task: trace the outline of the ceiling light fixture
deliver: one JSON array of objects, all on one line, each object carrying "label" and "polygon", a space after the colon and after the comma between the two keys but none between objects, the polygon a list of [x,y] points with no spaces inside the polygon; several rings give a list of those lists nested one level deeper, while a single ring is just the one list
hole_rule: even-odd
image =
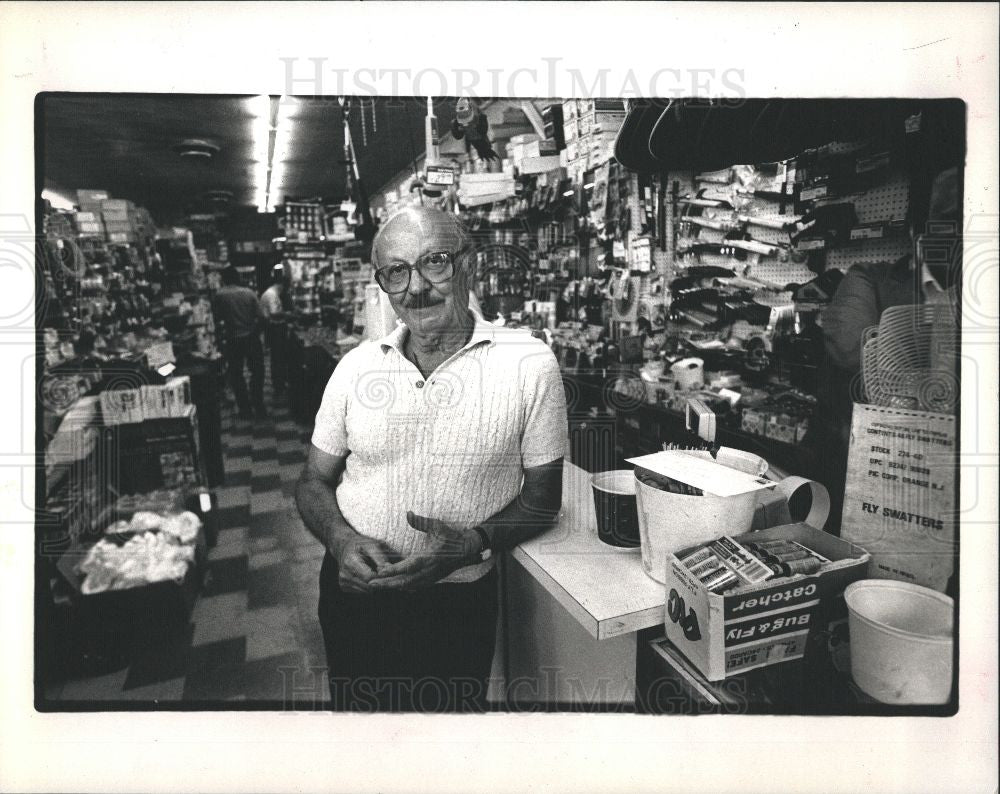
[{"label": "ceiling light fixture", "polygon": [[251,118],[251,132],[253,144],[252,158],[254,171],[253,180],[255,197],[254,202],[260,213],[268,212],[268,185],[272,144],[272,99],[266,95],[257,95],[248,100],[247,105]]},{"label": "ceiling light fixture", "polygon": [[290,159],[293,140],[292,115],[299,105],[293,97],[284,96],[274,99],[264,94],[248,99],[248,109],[252,118],[255,203],[260,213],[270,212],[284,195],[285,162]]},{"label": "ceiling light fixture", "polygon": [[285,162],[291,158],[292,138],[292,115],[298,106],[296,100],[287,96],[281,96],[277,101],[274,144],[270,162],[270,176],[267,201],[269,207],[275,206],[284,195]]},{"label": "ceiling light fixture", "polygon": [[220,150],[219,146],[213,142],[202,139],[191,138],[180,141],[172,147],[175,152],[183,157],[210,159],[216,155]]}]

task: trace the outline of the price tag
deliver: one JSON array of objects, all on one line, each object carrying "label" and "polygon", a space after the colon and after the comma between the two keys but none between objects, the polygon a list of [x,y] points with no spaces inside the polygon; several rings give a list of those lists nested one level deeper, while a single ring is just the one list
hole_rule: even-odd
[{"label": "price tag", "polygon": [[455,176],[454,172],[451,168],[439,166],[427,166],[427,183],[430,185],[449,186],[455,184]]},{"label": "price tag", "polygon": [[888,166],[890,160],[890,156],[888,152],[883,152],[867,158],[861,158],[856,163],[856,173],[860,174],[870,172]]},{"label": "price tag", "polygon": [[805,201],[813,200],[813,199],[826,197],[828,194],[828,188],[825,184],[808,189],[802,190],[800,194],[800,200]]},{"label": "price tag", "polygon": [[880,239],[884,237],[884,228],[881,224],[873,226],[861,226],[852,228],[850,232],[850,240],[873,239]]},{"label": "price tag", "polygon": [[800,239],[796,245],[797,250],[820,250],[825,248],[826,244],[825,239],[819,238],[813,238],[811,239]]}]

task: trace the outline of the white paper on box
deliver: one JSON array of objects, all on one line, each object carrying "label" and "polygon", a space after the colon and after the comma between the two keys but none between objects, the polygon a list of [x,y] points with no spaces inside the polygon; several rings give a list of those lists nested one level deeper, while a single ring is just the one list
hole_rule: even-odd
[{"label": "white paper on box", "polygon": [[101,393],[101,408],[105,424],[122,424],[140,422],[144,419],[142,400],[142,393],[140,388],[133,389],[108,390]]},{"label": "white paper on box", "polygon": [[712,460],[707,460],[690,455],[678,450],[670,450],[627,459],[627,462],[663,476],[669,477],[683,483],[702,490],[707,494],[723,497],[733,496],[774,487],[774,482],[760,476],[753,476],[720,464]]},{"label": "white paper on box", "polygon": [[178,417],[185,416],[191,401],[190,390],[190,376],[177,376],[179,377],[170,378],[162,388],[167,393],[167,404],[170,417]]},{"label": "white paper on box", "polygon": [[542,173],[560,168],[560,159],[558,155],[550,155],[552,156],[530,157],[525,157],[521,167],[521,172],[525,174],[531,174]]},{"label": "white paper on box", "polygon": [[503,182],[510,179],[509,175],[501,173],[464,173],[460,176],[460,180],[463,185],[485,183],[490,183]]},{"label": "white paper on box", "polygon": [[165,418],[169,417],[169,413],[166,402],[166,396],[161,385],[147,385],[141,387],[142,401],[144,417],[147,419],[152,419]]},{"label": "white paper on box", "polygon": [[165,364],[175,362],[176,360],[171,341],[162,341],[151,344],[145,352],[148,366],[155,371]]}]

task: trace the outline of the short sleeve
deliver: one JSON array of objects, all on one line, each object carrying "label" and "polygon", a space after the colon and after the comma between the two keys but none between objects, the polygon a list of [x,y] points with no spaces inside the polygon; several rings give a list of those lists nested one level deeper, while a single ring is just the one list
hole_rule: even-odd
[{"label": "short sleeve", "polygon": [[537,346],[540,352],[525,357],[526,377],[523,387],[527,402],[526,418],[521,441],[522,467],[529,468],[540,466],[565,456],[568,428],[565,394],[561,374],[555,356],[546,345],[540,342]]},{"label": "short sleeve", "polygon": [[824,312],[822,317],[826,355],[830,361],[840,368],[853,372],[860,368],[862,336],[867,328],[878,324],[879,316],[874,278],[869,267],[854,266],[848,272],[840,284],[830,304]]},{"label": "short sleeve", "polygon": [[349,448],[347,428],[347,411],[355,380],[355,369],[352,356],[348,354],[339,362],[326,385],[320,407],[316,415],[314,428],[311,440],[313,446],[328,454],[340,457],[347,455]]}]

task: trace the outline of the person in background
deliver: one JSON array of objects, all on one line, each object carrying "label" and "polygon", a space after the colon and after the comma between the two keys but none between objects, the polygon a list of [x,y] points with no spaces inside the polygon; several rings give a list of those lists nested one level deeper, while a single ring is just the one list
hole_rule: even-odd
[{"label": "person in background", "polygon": [[272,387],[276,396],[283,394],[287,381],[287,355],[286,346],[287,332],[286,311],[288,303],[283,266],[279,263],[273,267],[271,275],[272,283],[262,294],[260,301],[265,320],[265,342],[270,352]]},{"label": "person in background", "polygon": [[818,469],[815,476],[829,489],[832,505],[827,528],[839,532],[846,480],[847,460],[854,403],[865,401],[860,385],[862,338],[866,329],[878,325],[883,311],[895,306],[952,301],[961,281],[961,250],[962,174],[959,168],[953,167],[939,173],[933,181],[928,202],[913,201],[910,210],[911,253],[892,263],[861,263],[850,268],[821,318],[824,341],[824,363],[821,369],[817,408],[805,444],[817,451]]},{"label": "person in background", "polygon": [[[222,326],[223,353],[231,386],[237,402],[240,418],[252,419],[255,413],[259,419],[267,416],[263,398],[264,361],[260,333],[265,316],[255,291],[241,285],[240,273],[232,265],[221,271],[222,287],[217,291],[213,303],[214,317]],[[250,369],[250,394],[248,395],[244,372],[244,366]]]},{"label": "person in background", "polygon": [[307,529],[327,546],[320,579],[319,619],[325,640],[333,708],[352,710],[483,711],[499,610],[495,554],[516,545],[555,521],[561,502],[563,458],[567,434],[565,395],[558,365],[550,349],[525,330],[502,329],[476,318],[469,309],[469,240],[456,216],[431,208],[408,208],[389,219],[374,238],[372,256],[377,280],[403,323],[382,339],[365,342],[344,356],[330,378],[317,416],[309,455],[297,488],[297,504]]}]

